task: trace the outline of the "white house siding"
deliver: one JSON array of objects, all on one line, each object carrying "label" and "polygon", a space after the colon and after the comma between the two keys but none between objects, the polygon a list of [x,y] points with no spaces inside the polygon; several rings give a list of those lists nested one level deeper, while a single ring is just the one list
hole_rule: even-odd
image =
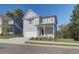
[{"label": "white house siding", "polygon": [[2,18],[0,16],[0,35],[2,32]]},{"label": "white house siding", "polygon": [[[40,27],[42,27],[42,29],[46,30],[44,32],[45,35],[43,35],[47,37],[51,37],[55,38],[55,33],[57,29],[56,26],[57,28],[56,17],[53,16],[49,17],[44,17],[40,18],[39,15],[34,12],[35,11],[29,10],[25,15],[23,18],[23,36],[28,38],[41,36],[42,32],[41,34],[41,28]],[[42,25],[45,25],[44,28]],[[47,24],[47,27],[45,27],[46,26]],[[30,21],[31,19],[31,23]],[[49,26],[50,25],[52,26]]]},{"label": "white house siding", "polygon": [[36,26],[39,22],[39,18],[37,18],[33,20],[32,21],[30,25],[29,21],[25,20],[23,22],[23,33],[24,37],[37,37],[37,26]]},{"label": "white house siding", "polygon": [[[31,37],[37,37],[37,26],[35,26],[39,24],[39,16],[34,12],[30,9],[25,15],[23,19],[23,36],[26,37],[30,38]],[[32,19],[31,22],[30,24],[30,19]]]}]

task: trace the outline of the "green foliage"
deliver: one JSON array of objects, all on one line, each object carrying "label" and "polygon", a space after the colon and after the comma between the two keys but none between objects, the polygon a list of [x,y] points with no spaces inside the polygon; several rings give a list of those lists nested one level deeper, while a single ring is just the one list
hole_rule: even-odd
[{"label": "green foliage", "polygon": [[79,25],[79,19],[76,19],[74,22],[74,24]]},{"label": "green foliage", "polygon": [[22,18],[24,15],[23,11],[20,9],[19,9],[15,10],[15,11],[18,17]]},{"label": "green foliage", "polygon": [[71,23],[70,23],[66,25],[63,25],[58,32],[58,37],[61,38],[66,38],[67,39],[72,38],[72,33],[70,29],[71,25]]},{"label": "green foliage", "polygon": [[9,12],[9,11],[5,14],[9,17],[10,17],[15,20],[17,19],[18,20],[22,20],[23,15],[24,17],[24,13],[21,9],[17,9],[13,12]]},{"label": "green foliage", "polygon": [[79,5],[76,5],[75,9],[74,9],[71,21],[72,25],[71,31],[72,33],[72,38],[77,41],[79,41]]}]

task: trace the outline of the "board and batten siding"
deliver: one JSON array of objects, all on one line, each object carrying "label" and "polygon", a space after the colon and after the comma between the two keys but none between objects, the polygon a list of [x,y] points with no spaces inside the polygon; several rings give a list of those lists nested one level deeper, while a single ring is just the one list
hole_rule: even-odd
[{"label": "board and batten siding", "polygon": [[[39,24],[39,18],[35,18],[35,19],[31,21],[31,24],[29,20],[24,20],[23,23],[23,27],[24,25],[23,29],[23,33],[24,37],[37,37],[37,26],[35,25]],[[30,34],[31,34],[31,35],[30,36]]]},{"label": "board and batten siding", "polygon": [[23,36],[26,37],[30,38],[31,37],[37,37],[37,26],[35,26],[39,24],[39,15],[35,13],[35,12],[30,9],[25,15],[23,19]]}]

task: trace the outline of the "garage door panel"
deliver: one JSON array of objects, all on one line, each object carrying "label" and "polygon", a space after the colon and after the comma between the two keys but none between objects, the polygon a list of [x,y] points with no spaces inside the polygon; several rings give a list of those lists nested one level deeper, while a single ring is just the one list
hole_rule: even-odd
[{"label": "garage door panel", "polygon": [[25,32],[24,37],[28,37],[29,38],[33,37],[37,37],[37,32],[35,31],[31,32]]}]

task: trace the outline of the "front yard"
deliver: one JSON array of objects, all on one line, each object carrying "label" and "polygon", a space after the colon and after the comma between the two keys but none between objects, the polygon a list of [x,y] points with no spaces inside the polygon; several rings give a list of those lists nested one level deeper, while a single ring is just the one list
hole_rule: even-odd
[{"label": "front yard", "polygon": [[[34,40],[34,38],[30,40],[25,42],[27,45],[27,43],[30,44],[39,44],[42,45],[40,44],[47,45],[54,45],[67,46],[75,46],[79,47],[79,41],[75,41],[72,39],[55,39],[57,40],[53,39],[47,40],[49,39],[42,37],[44,38],[39,39],[41,38],[35,38]],[[45,41],[45,39],[46,39],[46,40]]]},{"label": "front yard", "polygon": [[0,35],[0,39],[8,39],[12,38],[21,37],[18,35]]},{"label": "front yard", "polygon": [[51,37],[47,38],[49,37],[38,37],[34,38],[30,38],[30,40],[40,41],[44,41],[55,42],[61,42],[74,43],[79,43],[79,41],[74,41],[74,39],[64,39],[60,38],[54,39]]},{"label": "front yard", "polygon": [[79,41],[75,41],[72,39],[59,39],[55,40],[58,42],[62,42],[73,43],[79,43]]}]

